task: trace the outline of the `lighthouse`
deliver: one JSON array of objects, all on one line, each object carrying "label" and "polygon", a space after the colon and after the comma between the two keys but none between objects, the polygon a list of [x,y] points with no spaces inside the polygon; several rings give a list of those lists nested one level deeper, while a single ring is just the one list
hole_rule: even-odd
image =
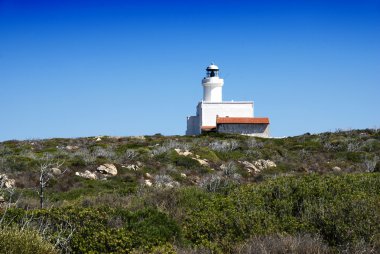
[{"label": "lighthouse", "polygon": [[202,79],[203,93],[203,100],[199,102],[196,108],[196,115],[187,117],[187,128],[186,135],[198,135],[205,132],[210,132],[231,133],[265,137],[269,137],[269,118],[260,118],[254,117],[254,105],[253,101],[223,101],[222,94],[222,89],[225,81],[219,77],[219,67],[213,63],[206,68],[206,76]]},{"label": "lighthouse", "polygon": [[219,77],[219,70],[218,66],[213,63],[207,67],[206,70],[206,77],[204,77],[202,81],[203,89],[203,101],[208,102],[222,102],[222,88],[224,83],[223,79]]}]

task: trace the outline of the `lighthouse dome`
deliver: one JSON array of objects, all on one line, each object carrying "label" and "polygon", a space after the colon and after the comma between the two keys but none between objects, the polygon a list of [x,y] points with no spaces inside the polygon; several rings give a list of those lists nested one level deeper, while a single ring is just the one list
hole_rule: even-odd
[{"label": "lighthouse dome", "polygon": [[218,66],[213,63],[206,68],[207,71],[212,70],[219,70]]}]

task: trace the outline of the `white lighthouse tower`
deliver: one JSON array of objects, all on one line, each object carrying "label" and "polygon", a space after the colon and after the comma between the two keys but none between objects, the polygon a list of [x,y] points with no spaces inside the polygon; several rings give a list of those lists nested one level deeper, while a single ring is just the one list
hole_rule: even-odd
[{"label": "white lighthouse tower", "polygon": [[219,68],[213,63],[207,67],[206,70],[206,77],[204,77],[202,81],[203,89],[203,101],[208,102],[222,102],[222,88],[224,83],[223,79],[219,78]]},{"label": "white lighthouse tower", "polygon": [[224,133],[235,133],[267,137],[269,134],[268,128],[269,124],[269,118],[254,118],[254,112],[253,101],[222,101],[222,88],[224,84],[224,80],[219,77],[219,68],[213,63],[206,68],[206,77],[202,78],[203,92],[203,100],[198,103],[196,110],[196,115],[187,117],[187,126],[186,135],[197,135],[205,132],[214,131]]}]

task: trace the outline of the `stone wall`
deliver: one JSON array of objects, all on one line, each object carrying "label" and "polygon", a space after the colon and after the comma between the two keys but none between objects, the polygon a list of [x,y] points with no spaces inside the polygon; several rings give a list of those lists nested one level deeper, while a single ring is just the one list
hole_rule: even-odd
[{"label": "stone wall", "polygon": [[217,128],[217,132],[224,133],[244,134],[249,135],[263,137],[269,137],[269,124],[218,124]]}]

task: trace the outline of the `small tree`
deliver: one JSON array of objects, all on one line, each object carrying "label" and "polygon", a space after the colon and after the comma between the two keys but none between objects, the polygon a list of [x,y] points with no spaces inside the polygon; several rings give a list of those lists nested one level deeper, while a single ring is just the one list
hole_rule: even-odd
[{"label": "small tree", "polygon": [[[59,169],[64,163],[63,161],[55,161],[47,155],[41,160],[39,170],[39,188],[38,192],[40,199],[40,207],[42,210],[44,203],[44,191],[46,187],[48,182],[50,181],[53,176],[54,178],[53,172],[53,168],[55,168]],[[59,172],[56,177],[61,177],[67,170],[66,168],[63,172]]]}]

